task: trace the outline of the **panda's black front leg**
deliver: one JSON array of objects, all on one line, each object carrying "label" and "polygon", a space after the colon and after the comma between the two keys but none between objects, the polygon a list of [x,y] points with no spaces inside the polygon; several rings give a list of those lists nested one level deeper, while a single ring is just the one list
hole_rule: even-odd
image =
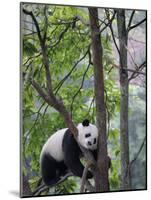
[{"label": "panda's black front leg", "polygon": [[[67,166],[75,176],[82,177],[84,169],[84,167],[81,162],[78,156],[79,155],[73,155],[72,157],[71,153],[69,157],[69,155],[65,155],[64,161]],[[89,171],[88,170],[87,177],[88,178],[92,178],[93,176],[91,172]]]},{"label": "panda's black front leg", "polygon": [[[73,133],[70,133],[69,129],[68,129],[65,134],[63,142],[64,161],[66,166],[68,167],[68,168],[75,176],[82,177],[84,169],[84,167],[80,161],[80,156],[82,152],[81,151],[77,143],[72,134]],[[87,178],[92,178],[92,175],[90,171],[88,171]]]}]

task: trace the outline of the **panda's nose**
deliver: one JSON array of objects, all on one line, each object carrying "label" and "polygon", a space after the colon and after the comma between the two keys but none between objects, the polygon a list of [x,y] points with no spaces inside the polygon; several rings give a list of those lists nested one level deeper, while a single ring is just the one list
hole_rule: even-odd
[{"label": "panda's nose", "polygon": [[88,140],[88,145],[92,146],[91,145],[93,144],[89,141]]}]

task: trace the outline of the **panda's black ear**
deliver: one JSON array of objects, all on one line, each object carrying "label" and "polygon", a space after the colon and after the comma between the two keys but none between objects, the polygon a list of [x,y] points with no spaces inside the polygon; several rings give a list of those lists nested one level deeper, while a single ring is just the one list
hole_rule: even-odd
[{"label": "panda's black ear", "polygon": [[82,123],[83,126],[89,126],[89,120],[87,119],[85,119]]}]

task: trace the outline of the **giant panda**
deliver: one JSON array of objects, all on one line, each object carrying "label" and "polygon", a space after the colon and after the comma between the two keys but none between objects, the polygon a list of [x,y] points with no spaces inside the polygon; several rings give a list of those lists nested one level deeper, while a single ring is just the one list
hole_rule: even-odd
[{"label": "giant panda", "polygon": [[[83,164],[81,163],[80,159],[82,155],[81,149],[79,147],[78,142],[82,146],[91,151],[96,159],[97,153],[98,134],[98,130],[96,126],[92,124],[89,123],[89,120],[85,119],[82,123],[78,124],[77,128],[78,130],[78,138],[77,136],[78,144],[76,141],[73,135],[68,128],[66,128],[59,130],[55,133],[47,140],[42,149],[40,157],[40,165],[42,177],[44,184],[48,186],[52,186],[55,185],[60,182],[60,180],[70,172],[74,175],[80,177],[82,177],[84,168]],[[90,171],[88,171],[87,176],[87,178],[91,178],[93,177]]]}]

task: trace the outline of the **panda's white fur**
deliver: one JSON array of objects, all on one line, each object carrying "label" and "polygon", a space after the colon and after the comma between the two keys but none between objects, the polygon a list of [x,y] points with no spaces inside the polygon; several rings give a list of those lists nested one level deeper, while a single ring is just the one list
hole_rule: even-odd
[{"label": "panda's white fur", "polygon": [[58,160],[58,162],[63,160],[64,159],[62,147],[62,143],[64,135],[67,129],[68,128],[64,128],[64,129],[59,130],[56,132],[51,136],[50,137],[46,142],[43,147],[41,152],[40,161],[41,159],[41,158],[43,154],[43,153],[47,153],[51,155],[57,162]]},{"label": "panda's white fur", "polygon": [[[51,136],[50,137],[44,145],[41,152],[40,161],[43,154],[43,153],[47,153],[51,155],[55,160],[59,162],[64,160],[64,155],[62,147],[62,144],[65,132],[66,132],[67,128],[65,128],[60,130],[59,130],[56,132]],[[89,126],[83,126],[81,122],[77,127],[78,131],[78,138],[77,138],[79,143],[84,147],[88,149],[93,150],[97,149],[97,145],[98,133],[97,127],[95,125],[89,124]],[[85,137],[85,135],[89,133],[92,135],[88,137]],[[95,137],[96,138],[96,142],[94,145],[93,143]],[[88,141],[91,142],[92,145],[88,145]]]}]

